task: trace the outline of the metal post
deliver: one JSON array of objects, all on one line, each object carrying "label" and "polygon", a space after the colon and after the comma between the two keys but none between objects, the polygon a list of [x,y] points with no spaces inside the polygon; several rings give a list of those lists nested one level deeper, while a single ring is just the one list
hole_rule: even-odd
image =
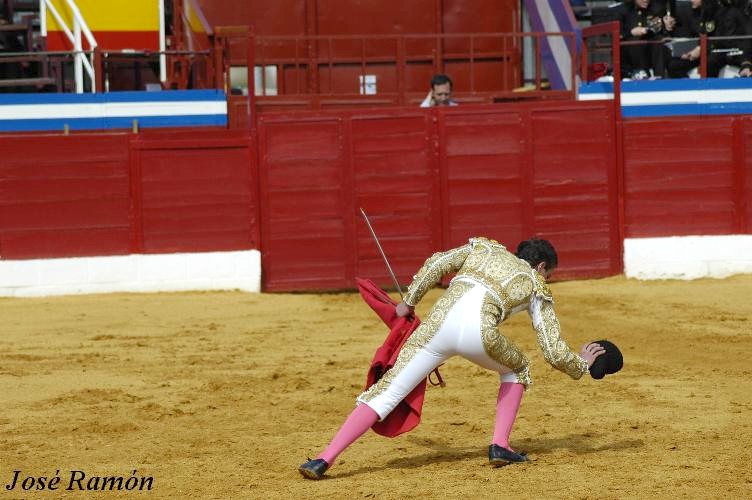
[{"label": "metal post", "polygon": [[541,90],[542,81],[541,74],[541,38],[540,33],[534,33],[535,51],[535,86],[536,90]]},{"label": "metal post", "polygon": [[573,32],[570,37],[564,38],[570,40],[570,44],[571,64],[570,70],[571,78],[571,89],[573,97],[576,99],[577,91],[577,42],[576,37]]},{"label": "metal post", "polygon": [[100,91],[104,92],[103,75],[104,71],[102,53],[100,47],[95,47],[93,51],[93,65],[95,77],[92,82],[92,92]]},{"label": "metal post", "polygon": [[81,27],[77,20],[74,19],[74,72],[76,93],[83,93],[83,58],[84,56],[82,47],[81,32]]},{"label": "metal post", "polygon": [[160,81],[164,84],[167,80],[166,50],[166,40],[165,17],[165,11],[164,0],[159,0],[158,4],[159,24],[159,48],[160,54],[159,58],[160,66]]},{"label": "metal post", "polygon": [[47,35],[47,23],[46,16],[47,4],[46,6],[48,0],[40,0],[40,12],[39,16],[40,22],[40,32],[41,36],[46,37]]}]

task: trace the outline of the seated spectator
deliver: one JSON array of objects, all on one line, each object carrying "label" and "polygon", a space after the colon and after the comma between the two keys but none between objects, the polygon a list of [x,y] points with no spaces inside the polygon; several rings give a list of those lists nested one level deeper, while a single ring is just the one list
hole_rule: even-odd
[{"label": "seated spectator", "polygon": [[[705,33],[705,25],[712,22],[714,11],[708,4],[713,2],[705,2],[702,0],[691,0],[691,8],[687,11],[678,13],[676,27],[672,34],[673,38],[696,38]],[[700,52],[699,39],[690,50],[677,51],[678,45],[672,48],[672,56],[668,64],[667,74],[671,78],[683,78],[688,76],[688,72],[699,65]]]},{"label": "seated spectator", "polygon": [[749,39],[712,40],[713,37],[736,37],[750,34],[749,19],[737,5],[737,0],[702,0],[710,4],[717,5],[717,10],[713,19],[715,28],[712,34],[707,23],[705,27],[709,37],[708,72],[708,77],[717,77],[723,67],[727,65],[738,69],[739,76],[748,77],[752,75],[752,46]]},{"label": "seated spectator", "polygon": [[625,0],[619,15],[622,42],[642,41],[646,43],[622,46],[622,73],[625,77],[634,79],[655,78],[664,78],[668,52],[667,48],[660,42],[664,37],[669,36],[675,25],[675,19],[666,12],[665,4],[656,0]]},{"label": "seated spectator", "polygon": [[451,99],[453,85],[451,79],[446,75],[442,74],[438,74],[433,76],[430,83],[431,89],[426,97],[422,102],[420,107],[445,106],[455,106],[458,104]]},{"label": "seated spectator", "polygon": [[[739,76],[747,77],[752,75],[752,63],[749,40],[743,39],[713,40],[714,37],[724,37],[743,36],[749,33],[749,20],[742,10],[736,6],[734,0],[691,0],[691,11],[678,19],[676,36],[693,38],[705,34],[709,37],[707,72],[707,77],[718,77],[723,67],[729,65],[738,68]],[[680,78],[687,77],[688,72],[700,65],[701,50],[698,42],[695,47],[681,54],[674,54],[668,64],[668,73],[671,78]]]}]

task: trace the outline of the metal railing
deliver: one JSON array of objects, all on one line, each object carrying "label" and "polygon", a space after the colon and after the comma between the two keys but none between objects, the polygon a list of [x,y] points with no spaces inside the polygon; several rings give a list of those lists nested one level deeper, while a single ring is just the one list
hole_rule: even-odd
[{"label": "metal railing", "polygon": [[[214,70],[214,53],[209,51],[132,51],[128,50],[106,51],[96,48],[92,53],[91,63],[95,80],[92,81],[92,88],[100,92],[128,90],[145,90],[147,84],[158,85],[160,89],[166,87],[161,80],[160,60],[164,58],[168,61],[180,66],[181,75],[170,88],[181,89],[206,89],[223,88],[223,78],[216,80],[217,74]],[[69,92],[77,90],[75,79],[71,74],[76,58],[76,51],[34,51],[32,52],[9,52],[0,54],[0,64],[13,63],[31,66],[27,72],[34,74],[25,75],[22,79],[0,80],[0,91],[22,91],[21,82],[26,88],[37,86],[39,91]]]},{"label": "metal railing", "polygon": [[[447,73],[454,79],[454,97],[461,102],[494,102],[544,96],[548,98],[572,98],[575,94],[577,74],[576,33],[551,33],[517,32],[513,33],[477,33],[455,34],[294,36],[252,36],[253,64],[257,70],[255,94],[266,103],[292,97],[313,100],[361,101],[369,98],[371,102],[384,101],[393,104],[412,104],[425,98],[431,74]],[[547,90],[543,56],[545,39],[562,37],[570,56],[570,67],[563,71],[568,90]],[[532,53],[532,77],[523,82],[523,42],[529,41]],[[276,85],[269,85],[270,74],[277,77]]]},{"label": "metal railing", "polygon": [[198,51],[182,50],[148,51],[118,50],[107,51],[96,49],[95,60],[99,81],[97,86],[103,92],[119,90],[144,90],[148,84],[177,89],[199,89],[222,88],[222,82],[215,81],[213,52],[205,50]]},{"label": "metal railing", "polygon": [[[47,37],[47,10],[51,13],[73,46],[74,64],[74,73],[76,93],[84,93],[83,69],[88,74],[90,83],[90,91],[93,93],[97,91],[94,59],[97,43],[78,7],[73,0],[65,0],[73,19],[73,32],[66,23],[51,0],[40,0],[40,9],[41,36]],[[89,50],[85,51],[83,47],[82,33],[84,35],[89,46]]]}]

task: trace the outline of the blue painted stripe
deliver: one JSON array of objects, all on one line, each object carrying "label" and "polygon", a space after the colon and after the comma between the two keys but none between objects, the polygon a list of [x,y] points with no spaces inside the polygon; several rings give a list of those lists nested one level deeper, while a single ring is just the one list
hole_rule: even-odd
[{"label": "blue painted stripe", "polygon": [[734,102],[732,103],[722,103],[706,105],[705,106],[704,114],[711,115],[740,114],[752,114],[752,102]]},{"label": "blue painted stripe", "polygon": [[576,53],[581,49],[582,37],[582,32],[567,0],[549,0],[545,1],[525,0],[525,4],[533,31],[541,33],[572,33],[575,37],[573,46],[569,38],[561,35],[551,35],[541,39],[541,60],[552,89],[563,90],[571,87],[573,60],[576,60]]},{"label": "blue painted stripe", "polygon": [[20,132],[27,131],[63,131],[66,123],[70,130],[115,129],[131,129],[133,120],[137,119],[140,128],[176,127],[215,126],[227,126],[227,115],[184,115],[182,116],[143,117],[92,118],[59,119],[0,120],[0,131],[7,132],[16,131]]},{"label": "blue painted stripe", "polygon": [[579,94],[594,94],[613,93],[613,83],[609,82],[591,82],[583,84],[579,87]]},{"label": "blue painted stripe", "polygon": [[104,129],[104,118],[78,118],[76,119],[29,119],[7,120],[0,120],[0,131],[63,131],[66,124],[69,126],[70,130],[79,130]]},{"label": "blue painted stripe", "polygon": [[568,16],[565,8],[563,3],[559,0],[553,0],[548,2],[549,5],[557,24],[558,31],[567,32],[571,31],[572,26],[569,22]]},{"label": "blue painted stripe", "polygon": [[626,118],[639,117],[681,116],[686,115],[702,115],[702,105],[698,104],[684,104],[680,105],[655,105],[633,106],[622,106],[622,116]]},{"label": "blue painted stripe", "polygon": [[546,68],[546,73],[552,89],[561,90],[567,89],[567,86],[556,62],[554,52],[550,42],[549,37],[542,37],[541,42],[542,46],[541,61],[542,66]]},{"label": "blue painted stripe", "polygon": [[[0,131],[62,131],[66,123],[71,130],[83,130],[121,128],[131,128],[133,119],[139,120],[139,126],[143,128],[193,126],[227,126],[226,108],[217,103],[226,103],[226,96],[222,90],[210,89],[206,90],[184,90],[153,92],[132,91],[90,94],[0,94],[0,109],[4,104],[7,118],[0,121]],[[18,111],[18,116],[12,116],[13,106],[28,106],[27,111]],[[65,114],[73,114],[75,117],[65,117],[58,106],[73,106],[65,109]],[[163,113],[157,116],[142,116],[138,114],[151,112]],[[107,116],[108,113],[115,114],[123,113],[123,109],[129,116]],[[30,118],[30,116],[43,116],[40,118]],[[171,115],[172,112],[185,114]]]},{"label": "blue painted stripe", "polygon": [[84,104],[114,102],[164,102],[187,101],[223,101],[227,98],[222,90],[209,89],[211,90],[173,90],[156,92],[136,91],[111,92],[107,93],[65,94],[46,93],[0,94],[0,105],[9,104]]},{"label": "blue painted stripe", "polygon": [[[549,3],[556,19],[558,26],[558,31],[567,33],[574,32],[576,36],[576,50],[578,54],[581,50],[582,34],[582,30],[579,24],[576,20],[569,1],[555,0],[549,1]],[[569,39],[566,39],[566,44],[569,49]]]},{"label": "blue painted stripe", "polygon": [[105,119],[105,124],[106,128],[131,128],[133,120],[138,120],[139,127],[144,128],[167,127],[190,126],[227,126],[227,115],[181,115],[179,116],[121,117],[109,117]]},{"label": "blue painted stripe", "polygon": [[[752,79],[738,79],[672,80],[644,81],[623,82],[622,91],[622,115],[626,118],[671,116],[700,116],[752,114]],[[613,86],[612,82],[592,82],[581,86],[581,95],[603,94],[608,95],[612,93]],[[680,102],[674,92],[683,92],[687,93],[682,99],[686,98],[688,102]]]},{"label": "blue painted stripe", "polygon": [[175,90],[155,92],[113,92],[104,94],[109,97],[105,100],[108,102],[164,102],[187,101],[225,101],[226,97],[223,91],[212,89],[207,90]]},{"label": "blue painted stripe", "polygon": [[[730,79],[691,79],[630,81],[622,82],[621,89],[623,93],[671,92],[676,91],[721,90],[752,90],[752,78],[732,78]],[[584,94],[595,93],[613,93],[613,82],[589,82],[580,86],[580,93]]]},{"label": "blue painted stripe", "polygon": [[[541,51],[541,66],[546,69],[546,73],[553,89],[559,90],[567,88],[564,83],[554,59],[550,43],[547,36],[540,38],[541,44],[540,53]],[[547,32],[535,0],[526,0],[526,4],[532,28],[536,32]]]},{"label": "blue painted stripe", "polygon": [[625,106],[622,107],[622,114],[625,118],[646,117],[679,116],[706,116],[731,115],[752,114],[752,103],[726,103],[722,104],[696,104]]},{"label": "blue painted stripe", "polygon": [[33,105],[56,104],[93,104],[104,103],[106,94],[69,94],[25,93],[23,94],[0,94],[0,105]]}]

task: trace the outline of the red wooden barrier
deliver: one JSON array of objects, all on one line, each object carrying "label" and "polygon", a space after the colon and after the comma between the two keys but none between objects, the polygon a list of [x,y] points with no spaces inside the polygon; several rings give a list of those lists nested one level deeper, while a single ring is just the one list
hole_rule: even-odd
[{"label": "red wooden barrier", "polygon": [[220,130],[197,133],[195,131],[143,134],[135,137],[131,144],[133,168],[138,170],[132,175],[136,220],[141,224],[135,241],[138,253],[163,253],[168,252],[240,250],[259,247],[257,178],[252,158],[250,137],[245,133]]},{"label": "red wooden barrier", "polygon": [[3,160],[0,164],[0,255],[4,259],[18,259],[246,249],[259,247],[257,179],[250,138],[246,133],[223,130],[178,131],[164,132],[53,135],[2,135],[0,139]]},{"label": "red wooden barrier", "polygon": [[751,169],[745,144],[752,134],[752,123],[748,117],[730,116],[691,118],[667,118],[630,120],[624,123],[625,233],[626,237],[640,237],[682,235],[713,235],[751,233],[749,205],[746,201],[752,193],[749,182]]},{"label": "red wooden barrier", "polygon": [[242,130],[186,130],[60,135],[0,135],[0,258],[15,259],[252,249],[262,250],[263,288],[269,291],[352,288],[355,276],[366,276],[390,286],[387,272],[359,214],[360,206],[367,210],[402,283],[407,283],[429,253],[458,245],[475,235],[489,235],[511,246],[533,234],[551,239],[560,253],[559,279],[605,276],[621,272],[621,237],[752,233],[752,162],[746,145],[752,138],[752,117],[632,119],[617,127],[611,102],[531,102],[506,105],[262,113],[258,119],[258,139]]},{"label": "red wooden barrier", "polygon": [[262,258],[264,290],[352,288],[355,276],[367,276],[389,285],[388,275],[357,209],[362,206],[369,214],[399,277],[405,284],[429,253],[463,243],[473,235],[486,235],[513,246],[521,239],[535,234],[550,238],[562,253],[559,277],[607,276],[621,271],[621,249],[617,221],[617,183],[612,110],[608,103],[577,103],[555,104],[538,102],[495,107],[475,106],[428,110],[399,108],[384,110],[266,113],[259,117],[259,149],[262,201]]},{"label": "red wooden barrier", "polygon": [[441,158],[445,163],[443,167],[445,224],[445,246],[455,246],[475,234],[492,234],[511,245],[534,234],[548,237],[555,243],[561,255],[560,277],[609,275],[621,269],[617,211],[617,188],[613,117],[609,107],[565,104],[555,105],[537,103],[480,110],[459,110],[444,115]]},{"label": "red wooden barrier", "polygon": [[0,255],[5,259],[128,254],[131,250],[129,215],[130,206],[128,134],[54,136],[36,134],[27,136],[0,136],[0,236]]}]

